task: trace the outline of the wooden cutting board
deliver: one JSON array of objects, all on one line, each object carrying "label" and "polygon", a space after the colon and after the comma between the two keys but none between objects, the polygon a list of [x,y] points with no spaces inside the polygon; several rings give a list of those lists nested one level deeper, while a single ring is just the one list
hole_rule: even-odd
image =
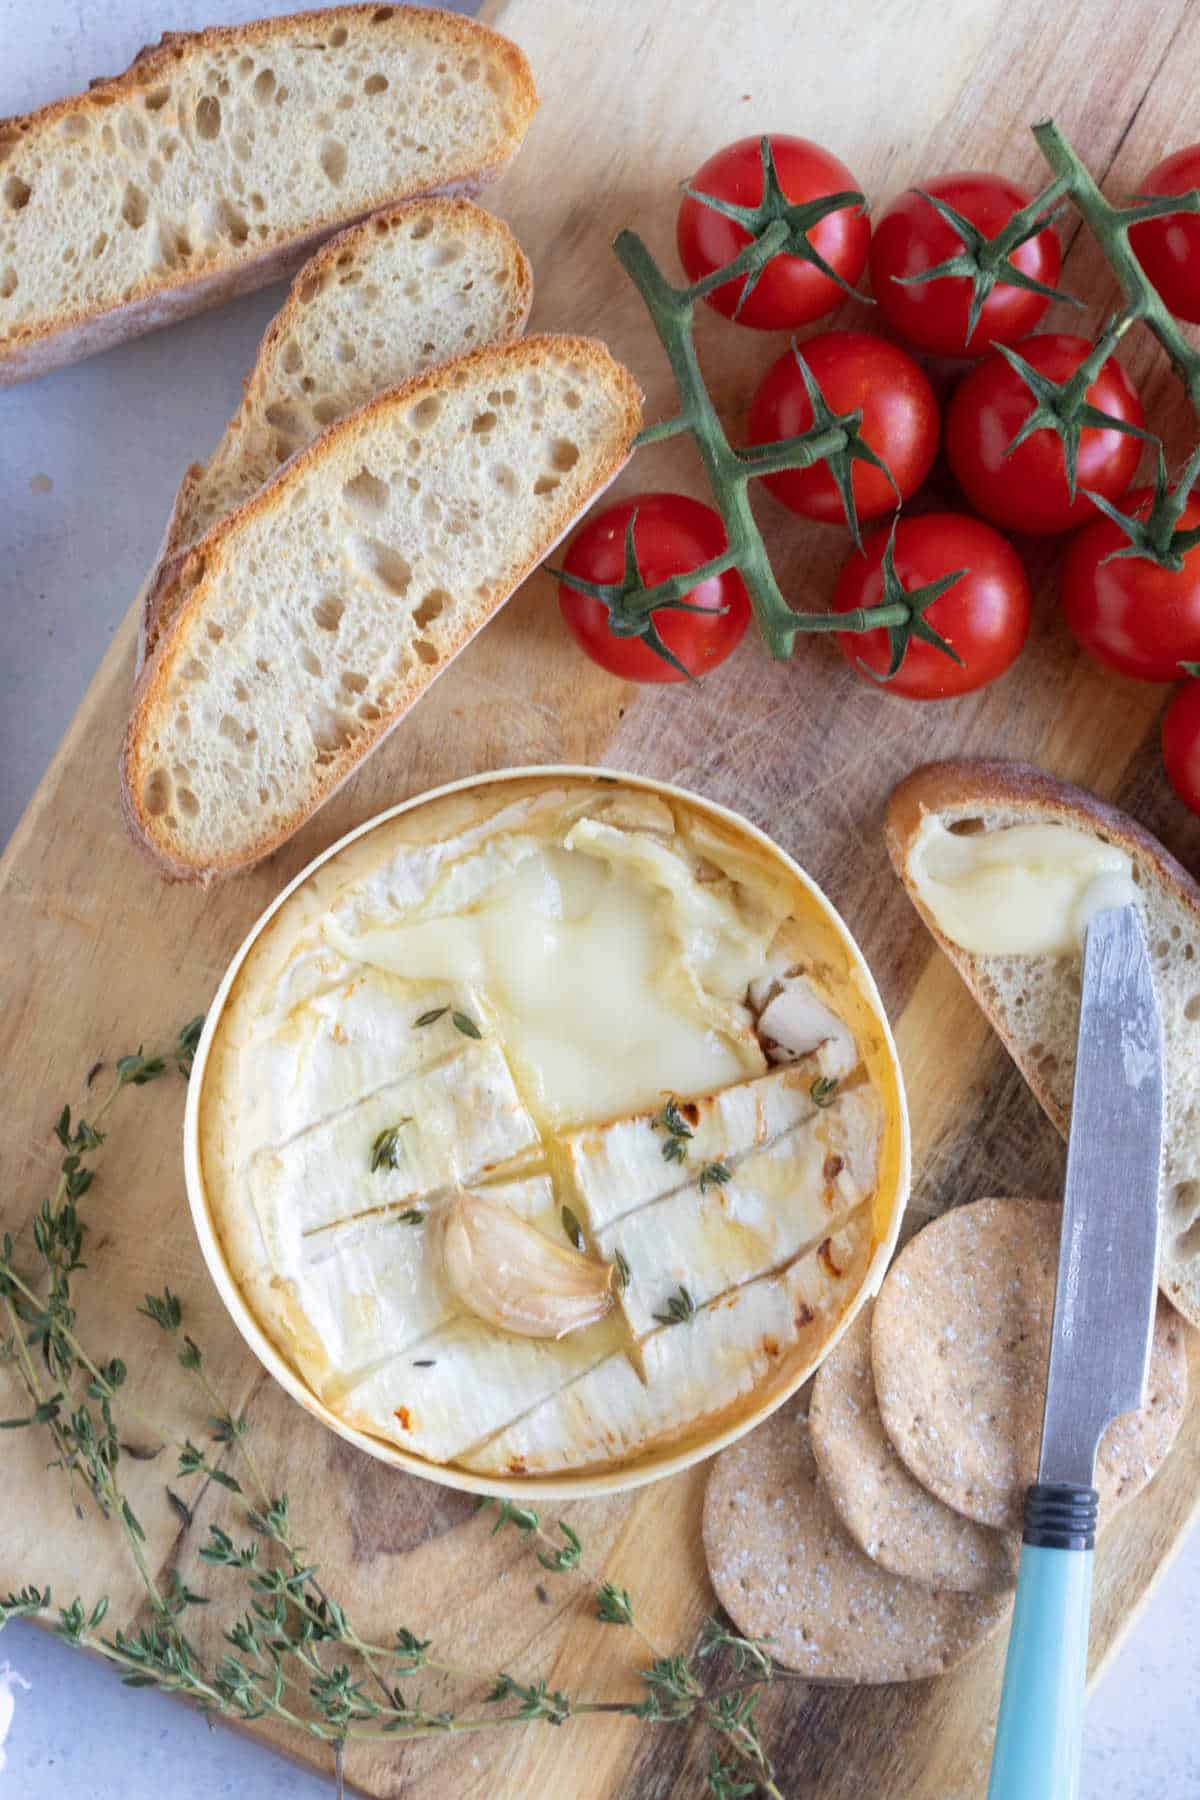
[{"label": "wooden cutting board", "polygon": [[[857,931],[896,1024],[915,1124],[914,1221],[973,1196],[1055,1188],[1063,1149],[947,964],[936,954],[888,870],[880,836],[884,799],[897,777],[937,753],[998,753],[1031,758],[1126,804],[1194,868],[1200,866],[1200,827],[1169,797],[1153,744],[1162,691],[1110,679],[1081,661],[1055,614],[1053,548],[1030,547],[1039,598],[1034,636],[1017,671],[983,695],[931,710],[877,695],[817,642],[780,668],[751,641],[698,691],[632,690],[596,672],[566,639],[547,579],[533,580],[368,766],[290,847],[258,871],[210,894],[162,886],[130,848],[119,825],[114,768],[133,656],[132,614],[108,653],[0,868],[5,1179],[0,1224],[18,1231],[57,1166],[50,1126],[94,1060],[164,1039],[207,1002],[227,959],[262,906],[317,850],[385,805],[460,775],[520,763],[587,761],[669,777],[742,809],[809,867]],[[538,282],[534,325],[602,334],[644,383],[649,419],[672,407],[669,379],[650,328],[607,247],[617,228],[631,222],[671,266],[676,184],[724,140],[768,127],[802,131],[836,148],[880,203],[914,179],[957,166],[998,167],[1037,186],[1043,177],[1026,123],[1053,112],[1112,191],[1127,190],[1179,135],[1200,47],[1200,12],[1180,0],[1117,9],[1022,0],[854,0],[807,6],[770,0],[497,0],[486,14],[530,55],[544,102],[521,158],[493,196],[531,254]],[[407,1624],[452,1660],[606,1698],[637,1694],[632,1634],[597,1626],[568,1578],[546,1576],[509,1533],[493,1539],[463,1497],[387,1470],[321,1430],[277,1389],[245,1352],[205,1275],[187,1217],[180,1163],[181,1083],[130,1100],[85,1206],[93,1226],[80,1325],[93,1349],[124,1357],[148,1411],[201,1436],[205,1419],[160,1335],[133,1312],[147,1289],[175,1288],[219,1384],[248,1415],[272,1487],[288,1489],[299,1528],[327,1583],[370,1637]],[[994,1643],[954,1677],[870,1691],[783,1686],[759,1714],[789,1795],[941,1800],[981,1795],[1003,1645]],[[699,1791],[710,1745],[702,1735],[590,1720],[403,1748],[370,1744],[348,1757],[349,1779],[373,1796],[648,1797]],[[689,1646],[712,1601],[698,1537],[703,1467],[630,1498],[569,1509],[594,1564],[634,1595],[643,1628],[665,1650]],[[109,1592],[117,1620],[137,1602],[116,1531],[73,1515],[41,1441],[8,1435],[0,1475],[0,1589],[37,1577],[63,1598]],[[1200,1495],[1200,1370],[1193,1338],[1193,1400],[1179,1445],[1153,1485],[1112,1525],[1098,1556],[1093,1664],[1108,1656],[1177,1545]],[[210,1518],[231,1516],[211,1489],[185,1529],[162,1501],[171,1456],[129,1464],[152,1564],[218,1596],[221,1576],[196,1558]],[[761,510],[786,593],[821,604],[845,544],[840,532],[793,522],[764,497]],[[719,403],[735,426],[757,376],[783,344],[704,316],[699,345]],[[1135,340],[1127,357],[1176,456],[1195,429],[1156,349]],[[635,484],[703,491],[693,454],[677,442],[638,458]],[[1069,223],[1065,281],[1108,307],[1114,290],[1092,243]],[[320,1746],[292,1740],[291,1751],[328,1768]]]}]

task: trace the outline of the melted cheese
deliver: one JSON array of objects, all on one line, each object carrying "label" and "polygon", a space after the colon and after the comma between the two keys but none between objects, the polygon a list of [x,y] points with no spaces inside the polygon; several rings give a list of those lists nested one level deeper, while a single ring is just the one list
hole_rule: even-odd
[{"label": "melted cheese", "polygon": [[1124,852],[1089,833],[1058,824],[1017,825],[968,835],[951,832],[933,814],[924,817],[908,856],[908,871],[916,893],[946,938],[975,955],[1064,955],[1079,950],[1089,917],[1102,908],[1128,904],[1135,896],[1130,859]]},{"label": "melted cheese", "polygon": [[550,1126],[622,1113],[665,1087],[688,1092],[713,1088],[766,1064],[756,1046],[748,1045],[740,1010],[725,1006],[722,1031],[715,1029],[711,1009],[674,990],[665,978],[681,954],[670,907],[662,906],[657,890],[585,852],[553,847],[517,860],[463,910],[430,913],[433,895],[416,919],[402,917],[352,936],[331,919],[326,934],[341,954],[395,974],[443,983],[461,981],[482,990],[535,1111]]}]

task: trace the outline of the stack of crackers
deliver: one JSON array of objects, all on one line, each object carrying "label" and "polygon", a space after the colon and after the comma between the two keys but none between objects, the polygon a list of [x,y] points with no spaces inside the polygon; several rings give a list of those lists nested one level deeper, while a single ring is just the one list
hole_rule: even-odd
[{"label": "stack of crackers", "polygon": [[[703,1528],[708,1565],[718,1598],[744,1635],[767,1640],[778,1663],[816,1679],[862,1683],[912,1680],[945,1672],[964,1660],[1007,1618],[1015,1582],[1025,1489],[1035,1478],[1054,1300],[1061,1207],[1048,1201],[984,1199],[945,1214],[911,1240],[891,1267],[876,1302],[861,1311],[815,1377],[808,1404],[794,1402],[716,1460],[707,1487]],[[1176,1313],[1159,1301],[1145,1406],[1110,1425],[1096,1458],[1101,1527],[1148,1482],[1171,1448],[1183,1418],[1188,1383],[1184,1333]]]}]

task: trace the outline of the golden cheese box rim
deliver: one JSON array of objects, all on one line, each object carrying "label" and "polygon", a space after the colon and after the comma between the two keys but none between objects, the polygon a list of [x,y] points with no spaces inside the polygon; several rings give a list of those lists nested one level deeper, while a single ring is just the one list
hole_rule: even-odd
[{"label": "golden cheese box rim", "polygon": [[[643,775],[579,765],[534,765],[470,776],[418,794],[366,820],[325,849],[283,888],[256,921],[232,958],[209,1007],[189,1083],[184,1123],[184,1171],[191,1217],[209,1273],[242,1339],[280,1386],[310,1414],[343,1439],[390,1466],[461,1491],[523,1500],[584,1498],[629,1491],[689,1468],[735,1441],[764,1420],[799,1389],[848,1328],[861,1306],[877,1292],[894,1251],[908,1195],[911,1173],[910,1129],[901,1069],[892,1034],[874,978],[848,926],[819,886],[771,837],[736,812],[688,789]],[[716,820],[760,850],[798,884],[840,942],[863,1000],[875,1018],[886,1058],[889,1090],[883,1096],[895,1152],[882,1185],[884,1219],[876,1224],[870,1258],[862,1282],[810,1365],[802,1362],[730,1420],[722,1420],[709,1434],[666,1445],[632,1464],[548,1475],[487,1475],[427,1460],[347,1423],[318,1398],[270,1340],[241,1291],[222,1246],[203,1177],[201,1120],[207,1062],[227,1003],[245,963],[264,930],[291,898],[320,868],[362,838],[410,812],[453,795],[529,782],[573,781],[639,790],[674,800]]]}]

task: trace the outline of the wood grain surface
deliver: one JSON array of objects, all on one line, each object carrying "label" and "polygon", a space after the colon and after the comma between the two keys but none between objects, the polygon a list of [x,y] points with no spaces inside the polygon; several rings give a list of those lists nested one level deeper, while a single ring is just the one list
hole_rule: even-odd
[{"label": "wood grain surface", "polygon": [[[133,659],[133,615],[116,638],[0,867],[4,992],[0,1044],[6,1087],[0,1225],[17,1231],[56,1169],[51,1123],[94,1060],[164,1039],[206,1003],[230,954],[265,903],[318,850],[381,807],[458,775],[521,763],[588,761],[668,777],[741,809],[802,861],[842,909],[873,965],[896,1027],[912,1105],[916,1178],[910,1223],[979,1194],[1051,1190],[1062,1180],[1062,1147],[949,967],[935,952],[888,870],[880,824],[893,781],[932,755],[971,752],[1024,756],[1119,800],[1197,870],[1200,829],[1169,796],[1153,744],[1163,691],[1113,679],[1082,662],[1055,613],[1053,547],[1027,545],[1038,594],[1034,637],[1016,672],[987,692],[934,710],[882,697],[849,675],[829,645],[804,646],[792,666],[773,666],[753,640],[697,691],[636,691],[596,672],[566,640],[546,577],[533,579],[362,772],[289,847],[256,872],[210,893],[162,886],[122,836],[114,772]],[[531,254],[538,286],[533,324],[601,334],[644,384],[649,419],[671,408],[670,380],[650,329],[607,247],[618,227],[633,223],[671,267],[676,184],[722,141],[769,127],[802,131],[837,149],[878,205],[916,178],[956,166],[998,167],[1037,186],[1043,175],[1026,124],[1057,116],[1111,193],[1125,192],[1181,133],[1200,47],[1200,11],[1180,0],[1123,8],[1033,0],[694,1],[672,8],[640,0],[497,0],[484,13],[530,55],[544,102],[520,159],[492,196]],[[125,1358],[148,1411],[201,1436],[205,1416],[161,1335],[133,1312],[147,1289],[175,1288],[221,1387],[249,1413],[271,1486],[288,1489],[301,1536],[367,1636],[409,1625],[455,1661],[604,1697],[634,1696],[641,1645],[592,1621],[580,1590],[543,1572],[510,1533],[492,1538],[465,1498],[385,1469],[320,1429],[265,1376],[242,1347],[204,1272],[186,1213],[180,1158],[181,1083],[131,1101],[85,1204],[93,1227],[80,1326],[90,1345]],[[993,1643],[953,1678],[871,1690],[787,1686],[768,1696],[760,1715],[788,1795],[823,1799],[964,1800],[982,1794],[1003,1644]],[[369,1744],[348,1756],[348,1778],[371,1796],[630,1799],[699,1793],[710,1747],[700,1734],[591,1720],[409,1747]],[[625,1499],[570,1508],[592,1562],[634,1595],[643,1628],[662,1649],[688,1647],[712,1602],[698,1536],[703,1467]],[[118,1619],[138,1603],[116,1532],[90,1516],[80,1524],[33,1433],[7,1435],[0,1467],[0,1589],[36,1576],[63,1598],[109,1592]],[[1193,1337],[1193,1399],[1181,1441],[1155,1482],[1111,1527],[1098,1553],[1092,1663],[1105,1659],[1177,1545],[1200,1494],[1200,1369]],[[233,1516],[228,1497],[210,1487],[186,1529],[163,1502],[170,1453],[129,1465],[153,1564],[217,1595],[220,1577],[196,1558],[210,1519]],[[760,511],[785,589],[804,605],[822,601],[846,544],[838,530],[796,524],[763,496]],[[697,336],[718,402],[736,430],[754,380],[783,344],[704,315]],[[1155,346],[1133,334],[1123,353],[1176,457],[1195,428]],[[693,453],[678,441],[642,455],[623,483],[704,491]],[[1094,245],[1069,221],[1064,281],[1106,310],[1115,292]],[[316,1764],[322,1747],[290,1744]]]}]

